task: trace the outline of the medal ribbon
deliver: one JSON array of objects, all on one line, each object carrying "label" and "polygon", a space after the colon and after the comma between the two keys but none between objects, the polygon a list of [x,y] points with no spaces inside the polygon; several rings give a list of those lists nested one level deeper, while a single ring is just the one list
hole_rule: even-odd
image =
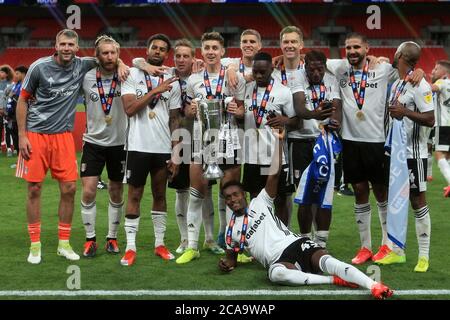
[{"label": "medal ribbon", "polygon": [[239,68],[239,72],[243,75],[244,75],[245,69],[245,68],[242,58],[240,60]]},{"label": "medal ribbon", "polygon": [[266,107],[272,88],[273,88],[274,80],[275,79],[271,78],[269,83],[265,90],[265,92],[262,99],[260,107],[257,106],[257,91],[258,87],[255,83],[255,86],[253,90],[252,101],[252,108],[255,121],[256,127],[259,128],[262,122],[262,120],[264,116]]},{"label": "medal ribbon", "polygon": [[[146,81],[147,89],[148,90],[147,93],[151,91],[153,89],[150,75],[146,72],[144,71]],[[159,94],[153,98],[148,105],[150,109],[154,109],[160,98],[161,94]],[[164,80],[164,76],[162,75],[160,76],[159,77],[158,84],[157,86],[161,85]]]},{"label": "medal ribbon", "polygon": [[96,73],[96,82],[98,91],[100,98],[102,108],[105,114],[105,115],[109,115],[111,108],[116,88],[118,81],[118,74],[114,73],[107,99],[106,100],[105,93],[103,87],[101,75],[99,68],[97,68]]},{"label": "medal ribbon", "polygon": [[413,70],[410,70],[406,75],[401,84],[400,85],[400,81],[397,85],[395,89],[395,93],[393,98],[391,99],[390,104],[390,105],[394,105],[398,99],[404,89],[405,85],[406,87],[408,77],[412,74]]},{"label": "medal ribbon", "polygon": [[325,98],[326,88],[323,82],[324,81],[321,81],[320,86],[320,94],[318,99],[317,95],[314,85],[310,85],[312,97],[312,102],[315,110],[324,99]]},{"label": "medal ribbon", "polygon": [[363,69],[360,86],[359,93],[358,91],[357,84],[356,84],[354,72],[353,67],[350,68],[350,80],[352,89],[356,102],[358,109],[361,110],[363,106],[364,102],[366,85],[367,85],[367,81],[369,65],[368,61],[366,61],[366,63]]},{"label": "medal ribbon", "polygon": [[[287,78],[286,69],[284,63],[281,66],[281,74],[282,84],[286,86],[287,86],[288,80],[287,82]],[[301,68],[303,64],[300,62],[297,68],[297,70],[301,69]]]},{"label": "medal ribbon", "polygon": [[220,71],[215,95],[212,95],[212,92],[209,79],[208,73],[205,68],[204,75],[204,83],[207,95],[207,99],[222,98],[222,93],[221,95],[224,80],[225,72],[225,68],[222,64],[221,66],[221,70]]},{"label": "medal ribbon", "polygon": [[[245,242],[245,238],[248,225],[248,213],[246,208],[243,221],[239,247],[235,247],[232,249],[236,252],[238,252],[242,253],[244,249]],[[226,237],[226,241],[227,245],[231,247],[232,241],[232,232],[236,219],[236,214],[233,212],[227,231]]]}]

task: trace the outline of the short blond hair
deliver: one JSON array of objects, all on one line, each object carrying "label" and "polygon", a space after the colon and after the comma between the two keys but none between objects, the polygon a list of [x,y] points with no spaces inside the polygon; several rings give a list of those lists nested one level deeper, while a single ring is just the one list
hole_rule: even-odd
[{"label": "short blond hair", "polygon": [[178,49],[176,48],[179,47],[186,47],[190,49],[192,57],[195,57],[195,48],[192,42],[185,38],[184,38],[177,40],[174,45],[174,50]]},{"label": "short blond hair", "polygon": [[118,56],[120,53],[120,45],[115,39],[110,36],[106,35],[102,35],[96,38],[94,46],[95,46],[95,56],[96,54],[97,58],[100,53],[100,45],[106,43],[114,45],[116,49]]},{"label": "short blond hair", "polygon": [[60,36],[64,36],[68,38],[75,39],[76,39],[76,44],[78,45],[79,36],[78,36],[77,32],[71,29],[64,29],[60,31],[59,31],[56,36],[56,43],[58,43],[58,40]]},{"label": "short blond hair", "polygon": [[303,34],[301,30],[298,27],[294,26],[287,26],[283,28],[280,33],[280,41],[282,41],[282,38],[284,34],[289,33],[296,33],[299,35],[300,41],[304,42],[303,41]]},{"label": "short blond hair", "polygon": [[241,33],[240,39],[241,37],[241,40],[243,36],[248,35],[252,35],[256,37],[260,44],[261,42],[261,36],[259,32],[253,29],[247,29],[245,30]]}]

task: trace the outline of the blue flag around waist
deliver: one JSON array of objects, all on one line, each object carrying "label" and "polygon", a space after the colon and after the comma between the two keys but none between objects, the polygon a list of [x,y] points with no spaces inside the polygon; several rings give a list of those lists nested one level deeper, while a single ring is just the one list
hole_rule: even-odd
[{"label": "blue flag around waist", "polygon": [[409,172],[406,157],[406,131],[402,120],[393,119],[392,125],[389,132],[385,145],[386,152],[390,157],[389,191],[388,196],[387,221],[387,228],[388,238],[396,245],[402,249],[406,248],[406,238],[408,218],[410,185],[409,184]]},{"label": "blue flag around waist", "polygon": [[313,150],[313,159],[312,161],[302,174],[294,201],[296,203],[306,205],[317,204],[320,208],[331,209],[333,200],[334,190],[334,183],[335,169],[334,171],[335,156],[342,151],[340,140],[334,132],[323,132],[316,140]]}]

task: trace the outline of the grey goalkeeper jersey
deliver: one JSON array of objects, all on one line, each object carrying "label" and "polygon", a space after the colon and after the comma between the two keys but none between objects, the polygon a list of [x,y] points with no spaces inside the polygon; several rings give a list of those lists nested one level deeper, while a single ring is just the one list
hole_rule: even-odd
[{"label": "grey goalkeeper jersey", "polygon": [[76,108],[76,104],[82,84],[82,80],[85,74],[96,65],[95,58],[89,57],[75,57],[72,63],[67,66],[62,66],[56,63],[55,56],[50,56],[39,59],[32,64],[24,80],[22,89],[36,98],[29,106],[27,116],[27,130],[32,132],[50,134],[59,133],[73,130]]}]

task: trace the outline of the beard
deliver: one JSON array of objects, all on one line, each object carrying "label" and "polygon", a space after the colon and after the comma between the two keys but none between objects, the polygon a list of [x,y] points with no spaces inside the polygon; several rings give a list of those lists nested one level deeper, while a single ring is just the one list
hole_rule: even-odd
[{"label": "beard", "polygon": [[[347,58],[349,62],[352,66],[356,66],[359,65],[364,58],[364,56],[357,54],[355,55],[347,55]],[[356,62],[350,62],[350,59],[355,59],[355,58],[357,59]]]}]

